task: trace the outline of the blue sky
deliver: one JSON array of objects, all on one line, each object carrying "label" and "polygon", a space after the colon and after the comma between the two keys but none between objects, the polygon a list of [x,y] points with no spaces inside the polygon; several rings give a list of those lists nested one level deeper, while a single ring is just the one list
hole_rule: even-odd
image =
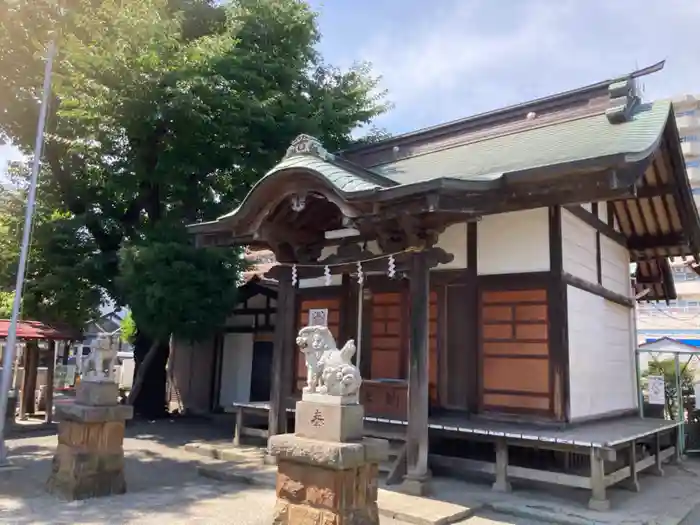
[{"label": "blue sky", "polygon": [[[436,0],[430,4],[427,0],[311,0],[311,4],[320,12],[319,23],[323,38],[319,47],[327,61],[345,68],[356,61],[370,61],[396,107],[376,123],[394,133],[399,133],[596,82],[665,59],[667,63],[665,70],[645,79],[645,97],[651,99],[686,93],[700,93],[700,0]],[[7,148],[0,147],[0,166],[8,154]]]},{"label": "blue sky", "polygon": [[592,83],[667,59],[665,70],[645,79],[645,98],[659,98],[682,93],[700,93],[700,0],[438,0],[430,3],[426,0],[310,0],[320,14],[321,50],[330,63],[346,66],[356,60],[371,61],[395,105],[394,111],[378,120],[378,124],[396,134]]}]

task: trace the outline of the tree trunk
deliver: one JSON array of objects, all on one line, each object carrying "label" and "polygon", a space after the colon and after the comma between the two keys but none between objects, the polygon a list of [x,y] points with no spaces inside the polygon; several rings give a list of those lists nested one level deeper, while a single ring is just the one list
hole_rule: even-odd
[{"label": "tree trunk", "polygon": [[128,403],[133,405],[133,401],[139,394],[142,388],[148,370],[157,355],[159,344],[158,340],[154,340],[149,349],[146,355],[139,365],[137,373],[131,390],[128,397]]},{"label": "tree trunk", "polygon": [[169,354],[169,345],[151,339],[140,333],[135,337],[134,346],[135,367],[134,382],[128,398],[128,403],[133,405],[135,414],[148,419],[157,419],[167,416],[165,397],[167,379],[166,366]]}]

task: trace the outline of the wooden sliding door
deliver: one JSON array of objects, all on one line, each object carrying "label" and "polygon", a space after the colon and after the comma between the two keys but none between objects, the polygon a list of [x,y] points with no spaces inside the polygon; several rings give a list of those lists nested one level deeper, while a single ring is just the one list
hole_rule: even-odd
[{"label": "wooden sliding door", "polygon": [[550,356],[548,334],[547,291],[543,289],[523,290],[481,290],[480,295],[480,332],[479,357],[481,373],[480,382],[480,407],[482,411],[549,414],[551,410]]}]

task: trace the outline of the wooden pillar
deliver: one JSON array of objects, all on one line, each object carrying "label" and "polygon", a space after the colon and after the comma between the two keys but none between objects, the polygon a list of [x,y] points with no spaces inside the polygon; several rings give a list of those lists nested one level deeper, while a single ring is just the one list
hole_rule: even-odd
[{"label": "wooden pillar", "polygon": [[591,497],[588,505],[590,509],[600,511],[607,511],[610,507],[610,502],[607,497],[606,493],[605,474],[605,461],[600,449],[591,448],[590,455],[590,471]]},{"label": "wooden pillar", "polygon": [[70,350],[70,342],[65,340],[64,345],[62,359],[62,365],[67,367],[68,363]]},{"label": "wooden pillar", "polygon": [[508,477],[508,464],[509,460],[508,455],[508,446],[506,438],[498,438],[495,444],[496,452],[496,462],[495,466],[496,470],[496,478],[492,488],[494,491],[501,492],[510,492],[511,486]]},{"label": "wooden pillar", "polygon": [[650,471],[653,474],[660,476],[664,476],[664,471],[662,466],[661,453],[661,434],[657,432],[654,437],[655,437],[654,444],[654,454],[655,462]]},{"label": "wooden pillar", "polygon": [[274,344],[272,362],[272,377],[271,394],[268,426],[269,436],[285,433],[287,425],[287,399],[291,393],[291,385],[293,378],[293,363],[294,335],[296,311],[295,298],[295,290],[291,280],[291,268],[280,268],[278,275],[278,295],[275,322]]},{"label": "wooden pillar", "polygon": [[24,363],[24,372],[22,384],[22,389],[20,401],[19,420],[25,420],[28,414],[34,414],[34,406],[39,357],[39,350],[37,341],[27,341],[25,348]]},{"label": "wooden pillar", "polygon": [[628,452],[628,457],[630,472],[630,476],[628,480],[626,480],[625,485],[629,490],[636,492],[640,492],[640,486],[638,480],[637,457],[637,449],[636,442],[634,439],[630,444]]},{"label": "wooden pillar", "polygon": [[241,439],[243,422],[243,418],[244,416],[242,407],[236,407],[236,418],[234,434],[233,443],[233,447],[239,447],[241,443]]},{"label": "wooden pillar", "polygon": [[49,354],[50,358],[47,369],[47,379],[45,404],[46,406],[44,422],[48,424],[52,423],[54,390],[54,379],[56,359],[57,358],[56,351],[57,348],[56,341],[52,340],[49,343]]},{"label": "wooden pillar", "polygon": [[430,472],[428,468],[428,457],[429,377],[429,270],[425,254],[420,252],[413,256],[410,273],[410,323],[408,396],[407,461],[407,472],[401,489],[409,494],[424,495],[429,491],[428,482],[430,478]]}]

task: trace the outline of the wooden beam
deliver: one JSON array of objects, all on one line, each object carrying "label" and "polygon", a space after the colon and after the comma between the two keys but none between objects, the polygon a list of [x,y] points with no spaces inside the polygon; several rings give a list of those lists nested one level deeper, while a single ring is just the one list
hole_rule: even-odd
[{"label": "wooden beam", "polygon": [[647,235],[631,237],[628,240],[628,247],[630,250],[641,251],[652,249],[676,248],[680,246],[687,245],[688,241],[682,233],[672,233],[674,234],[662,235]]},{"label": "wooden beam", "polygon": [[276,308],[272,307],[273,308],[242,308],[234,309],[232,313],[234,315],[263,315],[268,313],[272,314],[276,313]]},{"label": "wooden beam", "polygon": [[[596,229],[595,235],[596,253],[596,277],[598,284],[602,284],[602,262],[601,239],[601,234],[600,230]],[[591,212],[596,218],[600,219],[599,212],[599,203],[596,202],[591,204],[592,208]]]},{"label": "wooden beam", "polygon": [[658,196],[671,195],[676,191],[676,186],[672,184],[662,184],[655,186],[644,186],[636,188],[635,193],[637,198],[650,198]]},{"label": "wooden beam", "polygon": [[28,414],[35,414],[34,405],[37,376],[37,372],[39,360],[39,349],[37,340],[28,340],[25,345],[24,362],[24,373],[22,385],[22,390],[20,399],[19,420],[26,420]]},{"label": "wooden beam", "polygon": [[407,473],[404,483],[408,492],[423,495],[427,489],[426,483],[430,476],[428,465],[429,368],[429,269],[425,252],[413,253],[410,275],[410,321],[408,407],[407,452]]},{"label": "wooden beam", "polygon": [[549,284],[547,301],[549,322],[550,386],[551,391],[550,406],[555,419],[559,421],[569,421],[569,368],[567,288],[563,280],[563,249],[562,226],[562,207],[554,206],[549,209],[549,235],[550,267],[551,279]]},{"label": "wooden beam", "polygon": [[291,281],[291,269],[286,267],[280,267],[278,282],[278,313],[275,320],[274,343],[272,362],[272,378],[270,406],[268,425],[269,436],[271,436],[286,432],[286,399],[291,392],[294,335],[296,312],[295,289]]},{"label": "wooden beam", "polygon": [[50,357],[47,369],[45,406],[45,414],[44,421],[48,424],[52,423],[53,413],[54,383],[54,379],[56,359],[56,351],[57,345],[55,340],[50,340],[48,346],[48,350]]},{"label": "wooden beam", "polygon": [[588,292],[595,295],[606,299],[617,304],[630,308],[634,308],[635,304],[635,300],[607,289],[601,285],[591,283],[568,273],[564,273],[563,278],[564,282],[572,286]]},{"label": "wooden beam", "polygon": [[480,392],[479,379],[481,375],[480,351],[479,310],[479,304],[480,300],[478,286],[478,223],[469,222],[467,226],[467,282],[465,298],[466,304],[465,311],[467,315],[465,321],[467,325],[468,336],[466,348],[468,356],[467,361],[469,365],[467,371],[467,407],[471,413],[477,413],[480,403]]},{"label": "wooden beam", "polygon": [[[596,230],[617,243],[622,246],[627,246],[627,239],[625,235],[615,230],[613,226],[600,220],[598,216],[588,211],[578,204],[574,206],[565,206],[564,209],[571,213],[579,219]],[[612,202],[608,202],[608,209],[612,209]]]}]

